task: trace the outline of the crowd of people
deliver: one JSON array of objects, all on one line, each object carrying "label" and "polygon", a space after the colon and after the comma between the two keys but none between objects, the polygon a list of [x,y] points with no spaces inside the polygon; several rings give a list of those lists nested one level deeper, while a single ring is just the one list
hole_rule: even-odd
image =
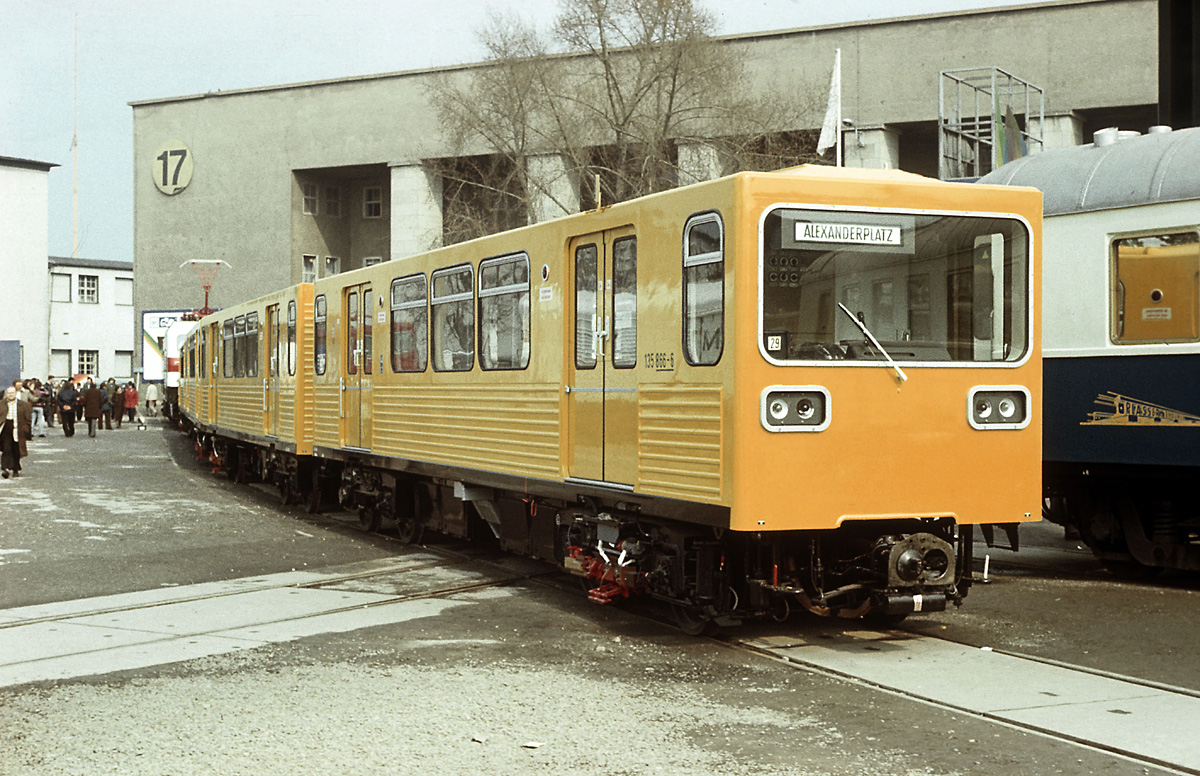
[{"label": "crowd of people", "polygon": [[[133,422],[139,417],[139,393],[134,382],[120,383],[113,379],[98,383],[93,378],[57,379],[51,378],[45,383],[37,379],[16,380],[6,388],[0,403],[0,478],[20,477],[22,468],[21,459],[27,456],[27,440],[43,436],[58,422],[67,438],[74,436],[76,421],[87,421],[88,436],[94,438],[102,427],[106,430],[121,429],[122,421]],[[158,413],[158,386],[151,382],[145,390],[145,413],[152,416]]]}]

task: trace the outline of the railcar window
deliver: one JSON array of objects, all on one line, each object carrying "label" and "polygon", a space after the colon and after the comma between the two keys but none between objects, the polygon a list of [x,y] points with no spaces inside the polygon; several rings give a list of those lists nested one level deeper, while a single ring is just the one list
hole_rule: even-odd
[{"label": "railcar window", "polygon": [[1112,340],[1116,345],[1152,342],[1200,342],[1200,236],[1195,232],[1174,232],[1118,238],[1111,243],[1112,278]]},{"label": "railcar window", "polygon": [[724,346],[724,279],[723,225],[718,213],[710,213],[691,218],[684,229],[683,288],[684,326],[683,336],[685,357],[690,365],[714,365],[719,362]]},{"label": "railcar window", "polygon": [[612,289],[613,331],[612,349],[613,367],[618,368],[634,368],[637,364],[637,245],[635,236],[617,239],[613,244],[613,285]]},{"label": "railcar window", "polygon": [[363,370],[364,374],[371,374],[373,365],[373,333],[374,299],[371,289],[366,289],[363,293],[362,325],[363,329],[363,346],[362,350]]},{"label": "railcar window", "polygon": [[245,365],[245,373],[247,377],[254,377],[258,375],[259,363],[259,329],[257,312],[246,315],[246,332],[243,353]]},{"label": "railcar window", "polygon": [[295,375],[297,339],[297,307],[295,301],[289,301],[287,309],[287,370],[289,375]]},{"label": "railcar window", "polygon": [[393,372],[424,372],[427,365],[428,337],[427,284],[424,274],[394,279],[391,285],[391,359]]},{"label": "railcar window", "polygon": [[360,354],[358,347],[359,313],[358,296],[357,292],[348,293],[347,300],[346,355],[345,361],[347,374],[357,374]]},{"label": "railcar window", "polygon": [[202,327],[199,337],[199,354],[198,361],[199,377],[203,378],[207,377],[207,329]]},{"label": "railcar window", "polygon": [[596,244],[577,246],[575,253],[575,360],[576,369],[595,369],[597,362],[596,336],[597,332],[597,305],[598,251]]},{"label": "railcar window", "polygon": [[528,365],[530,354],[530,290],[529,261],[527,255],[523,253],[482,261],[479,268],[479,307],[480,329],[479,355],[481,368],[485,370],[525,369]]},{"label": "railcar window", "polygon": [[327,320],[326,299],[325,295],[318,295],[314,301],[314,369],[316,374],[321,375],[326,374],[327,349]]},{"label": "railcar window", "polygon": [[233,369],[234,339],[234,321],[231,319],[223,322],[223,337],[222,348],[223,376],[228,378],[234,375]]},{"label": "railcar window", "polygon": [[924,362],[1019,362],[1028,350],[1030,290],[1027,229],[1019,220],[984,216],[839,211],[780,208],[769,213],[763,223],[760,270],[762,350],[779,361],[838,360],[884,360],[840,306],[864,323],[893,359]]},{"label": "railcar window", "polygon": [[245,377],[246,323],[244,316],[238,316],[234,321],[234,337],[233,350],[234,362],[233,367],[234,373],[233,377]]},{"label": "railcar window", "polygon": [[435,371],[471,371],[474,361],[474,303],[473,270],[471,266],[465,265],[434,272],[432,278],[432,356]]}]

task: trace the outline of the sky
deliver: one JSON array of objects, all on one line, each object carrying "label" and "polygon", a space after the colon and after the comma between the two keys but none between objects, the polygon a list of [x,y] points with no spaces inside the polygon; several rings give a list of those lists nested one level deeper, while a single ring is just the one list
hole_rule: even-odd
[{"label": "sky", "polygon": [[[203,93],[459,64],[484,58],[477,34],[492,12],[513,13],[547,30],[559,8],[556,0],[153,0],[0,0],[0,155],[61,165],[50,170],[49,252],[55,256],[72,256],[77,233],[79,258],[131,261],[133,257],[133,151],[131,102]],[[737,34],[993,6],[1029,4],[1027,0],[699,0],[716,16],[719,34]]]}]

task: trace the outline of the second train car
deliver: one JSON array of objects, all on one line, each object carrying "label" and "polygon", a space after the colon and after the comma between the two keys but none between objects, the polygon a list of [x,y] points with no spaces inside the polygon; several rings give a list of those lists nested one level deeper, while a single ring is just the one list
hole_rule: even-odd
[{"label": "second train car", "polygon": [[556,563],[584,578],[599,603],[642,593],[668,601],[687,630],[800,608],[825,615],[902,617],[961,603],[970,585],[973,528],[1040,518],[1041,367],[1038,310],[1041,195],[1032,189],[948,184],[905,173],[808,167],[774,173],[743,173],[325,278],[221,311],[202,320],[189,338],[181,397],[186,421],[213,460],[238,475],[264,477],[316,507],[334,493],[370,527],[391,519],[407,541],[430,529],[458,536],[488,530],[505,549]]}]

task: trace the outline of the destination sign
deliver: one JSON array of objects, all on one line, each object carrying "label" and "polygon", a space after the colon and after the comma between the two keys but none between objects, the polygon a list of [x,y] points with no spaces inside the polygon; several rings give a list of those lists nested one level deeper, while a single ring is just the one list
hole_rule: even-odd
[{"label": "destination sign", "polygon": [[809,222],[795,222],[795,241],[800,242],[815,242],[897,246],[902,245],[902,229],[898,226],[823,223]]}]

